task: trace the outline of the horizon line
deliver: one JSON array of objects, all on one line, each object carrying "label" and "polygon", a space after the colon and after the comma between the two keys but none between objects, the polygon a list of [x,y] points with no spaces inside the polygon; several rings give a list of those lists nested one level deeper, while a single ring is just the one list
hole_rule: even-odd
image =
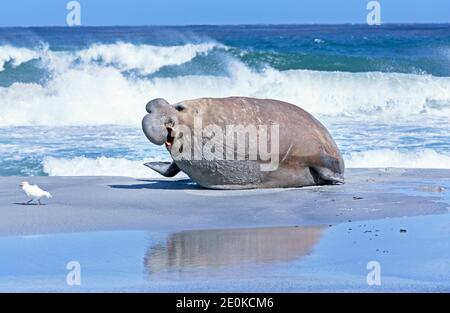
[{"label": "horizon line", "polygon": [[10,25],[0,26],[0,28],[73,28],[106,27],[175,27],[209,27],[244,26],[358,26],[381,27],[385,25],[449,25],[450,22],[385,22],[378,25],[369,25],[366,23],[360,22],[354,23],[350,22],[346,23],[325,23],[320,22],[318,23],[266,23],[234,24],[164,24],[151,24],[129,25],[124,24],[108,25],[80,25],[76,26],[62,25]]}]

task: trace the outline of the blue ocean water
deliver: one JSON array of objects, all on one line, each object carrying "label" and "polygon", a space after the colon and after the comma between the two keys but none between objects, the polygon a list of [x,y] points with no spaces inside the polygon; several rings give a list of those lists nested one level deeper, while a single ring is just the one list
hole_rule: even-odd
[{"label": "blue ocean water", "polygon": [[405,167],[450,168],[450,24],[429,25],[384,25],[377,27],[362,25],[290,25],[158,27],[0,28],[0,175],[114,175],[149,176],[153,174],[141,165],[144,161],[169,159],[164,148],[153,146],[145,138],[140,129],[145,103],[152,98],[162,97],[171,102],[206,96],[217,97],[236,95],[279,99],[297,104],[314,115],[327,126],[340,147],[348,167]]}]

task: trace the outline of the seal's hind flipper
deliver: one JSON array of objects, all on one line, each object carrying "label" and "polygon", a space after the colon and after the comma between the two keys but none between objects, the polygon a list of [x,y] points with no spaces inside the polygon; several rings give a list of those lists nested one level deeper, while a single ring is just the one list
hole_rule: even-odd
[{"label": "seal's hind flipper", "polygon": [[180,171],[179,167],[177,166],[175,162],[149,162],[144,164],[146,166],[157,172],[163,176],[168,177],[172,177],[179,173]]},{"label": "seal's hind flipper", "polygon": [[339,173],[334,172],[327,168],[323,167],[319,167],[315,166],[317,167],[310,167],[310,171],[312,176],[313,176],[314,180],[317,184],[344,184],[345,182],[343,175]]},{"label": "seal's hind flipper", "polygon": [[342,158],[337,158],[329,154],[324,151],[323,150],[320,156],[321,162],[309,168],[314,179],[317,184],[344,184],[345,182],[343,174],[344,172],[344,164]]}]

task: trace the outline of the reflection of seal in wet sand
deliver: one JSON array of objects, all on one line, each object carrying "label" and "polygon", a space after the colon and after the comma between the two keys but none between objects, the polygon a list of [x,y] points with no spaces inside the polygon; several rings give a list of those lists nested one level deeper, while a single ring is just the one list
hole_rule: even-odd
[{"label": "reflection of seal in wet sand", "polygon": [[158,272],[171,268],[185,268],[199,266],[229,266],[246,263],[251,263],[285,261],[301,257],[309,253],[312,248],[319,240],[323,230],[323,226],[308,226],[306,227],[262,228],[248,229],[221,230],[187,231],[173,234],[169,238],[166,246],[155,246],[150,248],[145,257],[145,266],[150,273]]},{"label": "reflection of seal in wet sand", "polygon": [[[171,177],[182,171],[203,187],[218,189],[232,189],[290,187],[344,183],[344,163],[338,148],[328,131],[320,122],[307,112],[292,104],[276,100],[239,97],[205,98],[185,101],[172,105],[163,99],[156,99],[149,102],[146,107],[147,113],[142,122],[143,132],[152,143],[159,145],[165,144],[174,161],[170,162],[151,162],[146,165],[166,177]],[[229,134],[223,131],[232,126],[249,128],[262,126],[269,130],[274,124],[279,127],[278,133],[268,132],[263,135],[257,131],[252,131],[256,135],[241,138],[231,143]],[[210,144],[220,157],[214,158],[177,158],[178,153],[187,153],[194,156],[192,142],[198,144],[193,148],[203,152],[205,147],[197,148],[202,144]],[[201,138],[195,141],[181,129],[187,129],[192,134],[196,133],[196,120],[201,120],[203,127],[215,126],[215,131],[200,134]],[[261,149],[261,141],[268,155],[263,157],[259,155],[251,157],[249,152],[256,144]],[[265,169],[275,160],[276,166]],[[239,147],[245,146],[244,153]],[[228,159],[230,155],[236,159]],[[278,148],[274,151],[274,146]]]}]

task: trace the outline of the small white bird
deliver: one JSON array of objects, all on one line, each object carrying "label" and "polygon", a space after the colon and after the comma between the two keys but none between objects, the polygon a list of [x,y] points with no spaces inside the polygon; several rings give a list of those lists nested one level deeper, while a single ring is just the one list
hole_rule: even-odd
[{"label": "small white bird", "polygon": [[48,198],[52,198],[52,195],[48,192],[44,190],[43,190],[36,185],[31,185],[27,182],[25,181],[20,184],[20,186],[29,198],[32,198],[26,203],[30,204],[33,200],[37,200],[39,204],[40,206],[41,204],[40,199],[44,197]]}]

